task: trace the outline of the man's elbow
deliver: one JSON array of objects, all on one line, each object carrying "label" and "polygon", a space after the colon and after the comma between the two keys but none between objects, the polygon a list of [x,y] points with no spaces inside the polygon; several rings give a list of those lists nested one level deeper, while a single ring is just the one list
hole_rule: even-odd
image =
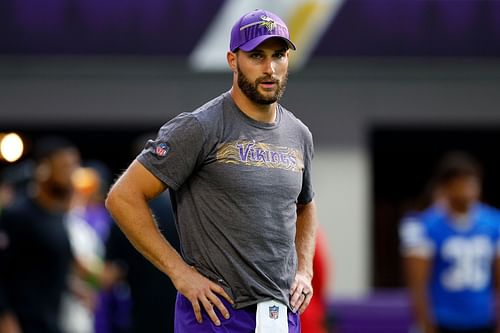
[{"label": "man's elbow", "polygon": [[112,186],[107,195],[105,201],[105,205],[106,209],[110,212],[111,215],[115,215],[113,213],[121,200],[122,194],[119,188],[115,185],[116,186]]},{"label": "man's elbow", "polygon": [[139,189],[129,182],[126,182],[120,179],[111,187],[105,199],[105,206],[108,211],[112,217],[117,217],[120,212],[127,211],[133,207],[137,207],[143,203],[147,205],[147,200],[144,194]]}]

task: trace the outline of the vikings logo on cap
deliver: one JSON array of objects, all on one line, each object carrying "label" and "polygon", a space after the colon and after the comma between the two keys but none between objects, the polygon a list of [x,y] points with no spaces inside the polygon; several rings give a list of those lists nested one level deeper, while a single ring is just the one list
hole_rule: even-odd
[{"label": "vikings logo on cap", "polygon": [[263,15],[260,17],[262,21],[260,24],[262,26],[268,29],[270,32],[275,28],[276,24],[273,19],[265,15]]},{"label": "vikings logo on cap", "polygon": [[279,318],[279,307],[275,305],[269,307],[269,316],[271,319],[275,319],[275,320]]},{"label": "vikings logo on cap", "polygon": [[252,50],[269,38],[278,37],[282,39],[286,42],[289,49],[296,50],[295,45],[291,42],[288,29],[286,25],[280,17],[268,11],[257,9],[244,15],[233,25],[231,32],[230,49],[232,53],[239,49],[248,52]]}]

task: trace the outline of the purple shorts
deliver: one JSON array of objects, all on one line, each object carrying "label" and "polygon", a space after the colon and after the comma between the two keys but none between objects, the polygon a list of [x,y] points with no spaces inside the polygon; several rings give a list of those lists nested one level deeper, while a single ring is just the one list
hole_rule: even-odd
[{"label": "purple shorts", "polygon": [[[194,314],[191,302],[181,294],[177,293],[175,313],[174,333],[204,333],[208,332],[229,333],[254,333],[256,324],[256,305],[237,310],[232,307],[225,299],[221,299],[230,314],[229,320],[224,318],[216,308],[215,311],[221,322],[221,326],[216,326],[202,307],[202,323],[197,322]],[[298,314],[288,310],[288,333],[300,333],[300,318]]]}]

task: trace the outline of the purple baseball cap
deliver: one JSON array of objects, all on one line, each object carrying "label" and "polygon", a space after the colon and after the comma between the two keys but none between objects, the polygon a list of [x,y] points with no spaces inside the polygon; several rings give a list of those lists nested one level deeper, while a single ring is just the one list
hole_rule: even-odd
[{"label": "purple baseball cap", "polygon": [[231,31],[230,49],[233,53],[238,49],[240,49],[247,52],[252,50],[267,39],[275,37],[283,39],[287,44],[289,48],[294,50],[296,49],[295,45],[291,42],[288,29],[286,25],[280,17],[268,11],[260,9],[257,9],[244,15],[235,23]]}]

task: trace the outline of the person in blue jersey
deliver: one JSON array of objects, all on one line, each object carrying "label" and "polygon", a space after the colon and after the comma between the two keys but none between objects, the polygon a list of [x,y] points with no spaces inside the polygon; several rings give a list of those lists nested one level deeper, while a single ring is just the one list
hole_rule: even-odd
[{"label": "person in blue jersey", "polygon": [[447,154],[438,166],[434,181],[435,198],[431,206],[422,212],[409,214],[402,221],[400,228],[402,251],[411,298],[415,313],[415,319],[419,329],[422,333],[475,332],[499,332],[495,312],[495,297],[494,286],[499,283],[500,251],[499,241],[500,229],[500,213],[494,208],[480,202],[482,174],[478,163],[470,156],[461,152]]}]

